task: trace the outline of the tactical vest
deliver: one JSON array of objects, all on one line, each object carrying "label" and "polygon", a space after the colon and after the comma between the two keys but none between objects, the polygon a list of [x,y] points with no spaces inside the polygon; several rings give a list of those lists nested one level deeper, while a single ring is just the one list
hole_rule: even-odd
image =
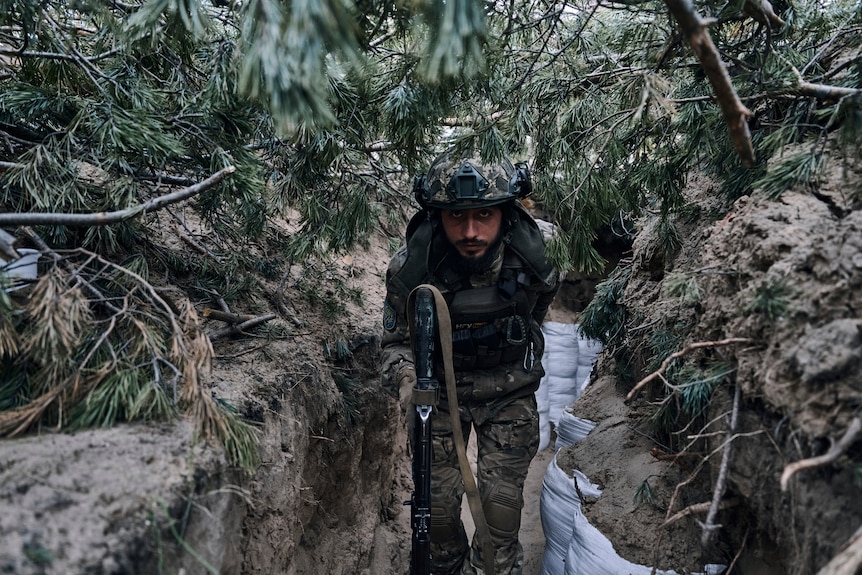
[{"label": "tactical vest", "polygon": [[490,369],[502,364],[524,361],[524,371],[530,371],[532,346],[531,315],[533,303],[527,290],[533,277],[549,285],[554,279],[554,271],[544,256],[544,241],[536,223],[517,203],[503,239],[505,246],[504,259],[497,284],[488,287],[474,288],[460,285],[460,276],[448,277],[445,271],[436,276],[432,271],[431,253],[446,249],[446,241],[441,232],[436,234],[435,225],[423,211],[417,214],[408,225],[407,238],[407,256],[400,270],[390,278],[390,282],[405,294],[421,283],[430,283],[442,287],[452,321],[453,362],[456,372]]}]

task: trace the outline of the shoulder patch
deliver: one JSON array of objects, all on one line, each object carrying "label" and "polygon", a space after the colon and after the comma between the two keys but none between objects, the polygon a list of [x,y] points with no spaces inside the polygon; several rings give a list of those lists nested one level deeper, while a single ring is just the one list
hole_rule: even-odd
[{"label": "shoulder patch", "polygon": [[385,302],[384,300],[383,315],[383,326],[385,330],[390,331],[394,331],[396,324],[397,316],[396,311],[387,299]]}]

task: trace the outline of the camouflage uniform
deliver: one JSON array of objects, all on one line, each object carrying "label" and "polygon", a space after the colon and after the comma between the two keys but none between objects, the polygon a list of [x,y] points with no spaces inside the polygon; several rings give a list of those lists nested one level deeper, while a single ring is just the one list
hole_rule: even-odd
[{"label": "camouflage uniform", "polygon": [[[383,384],[395,389],[402,369],[413,364],[406,315],[406,300],[414,287],[427,282],[439,288],[449,304],[453,323],[453,341],[459,410],[465,445],[472,429],[476,429],[478,450],[477,481],[495,552],[496,574],[521,574],[522,552],[518,537],[523,499],[522,491],[528,468],[538,448],[538,416],[534,394],[544,373],[541,361],[544,345],[540,325],[557,290],[559,277],[544,257],[544,240],[535,222],[516,201],[503,207],[502,243],[487,272],[465,277],[447,265],[448,243],[433,212],[417,214],[408,226],[407,243],[393,258],[387,271],[382,360]],[[441,369],[441,396],[433,422],[431,539],[432,571],[435,575],[483,573],[480,546],[474,538],[471,550],[461,520],[461,503],[464,492]]]}]

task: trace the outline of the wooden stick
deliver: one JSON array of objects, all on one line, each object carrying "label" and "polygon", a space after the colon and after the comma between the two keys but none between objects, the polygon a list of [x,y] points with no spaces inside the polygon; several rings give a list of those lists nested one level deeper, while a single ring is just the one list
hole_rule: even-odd
[{"label": "wooden stick", "polygon": [[822,466],[834,461],[851,445],[862,428],[862,421],[859,417],[855,417],[851,422],[842,438],[837,442],[832,445],[828,452],[822,455],[794,462],[786,466],[782,474],[780,482],[782,491],[786,491],[789,481],[793,475],[802,470]]},{"label": "wooden stick", "polygon": [[728,429],[728,439],[725,444],[722,451],[722,458],[716,483],[713,493],[713,498],[706,518],[702,526],[701,546],[705,549],[712,536],[712,534],[719,526],[715,524],[715,518],[718,512],[721,501],[726,489],[726,481],[729,465],[731,451],[732,441],[738,421],[738,414],[741,395],[740,385],[736,385],[734,394],[733,405],[730,423]]},{"label": "wooden stick", "polygon": [[[660,526],[660,528],[664,528],[686,517],[696,514],[708,512],[712,502],[703,502],[701,503],[691,505],[683,509],[664,521]],[[735,499],[728,499],[720,504],[719,509],[723,510],[734,506],[739,502]]]},{"label": "wooden stick", "polygon": [[855,575],[860,565],[862,565],[862,527],[860,527],[849,540],[829,562],[829,563],[817,572],[817,575]]},{"label": "wooden stick", "polygon": [[230,335],[242,332],[247,329],[261,324],[276,318],[278,316],[273,313],[263,315],[253,318],[241,323],[228,326],[214,331],[208,334],[209,339],[212,341]]},{"label": "wooden stick", "polygon": [[239,324],[254,319],[255,316],[240,314],[236,314],[217,310],[210,308],[204,308],[201,314],[204,318],[214,319],[220,321],[232,324]]},{"label": "wooden stick", "polygon": [[748,338],[728,338],[723,340],[715,341],[696,342],[685,345],[682,350],[673,353],[664,360],[658,370],[650,374],[638,382],[634,387],[627,395],[624,402],[629,403],[646,384],[653,380],[662,376],[673,359],[676,359],[685,355],[691,351],[702,348],[724,346],[739,343],[749,343],[754,341]]}]

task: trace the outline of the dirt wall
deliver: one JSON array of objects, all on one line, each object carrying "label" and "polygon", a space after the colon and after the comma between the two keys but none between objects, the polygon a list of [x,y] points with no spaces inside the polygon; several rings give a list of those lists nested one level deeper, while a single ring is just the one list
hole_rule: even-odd
[{"label": "dirt wall", "polygon": [[[584,401],[601,394],[615,394],[619,405],[638,380],[659,369],[661,360],[690,346],[672,366],[704,373],[721,364],[729,371],[712,386],[707,410],[670,434],[657,431],[656,416],[664,403],[684,401],[684,389],[668,400],[666,385],[657,377],[625,405],[625,414],[575,405],[576,413],[592,419],[597,414],[617,423],[603,432],[601,426],[566,454],[572,464],[607,479],[603,499],[621,501],[617,515],[600,502],[584,512],[605,528],[607,536],[636,561],[656,559],[663,568],[711,562],[734,566],[735,572],[763,574],[813,574],[829,562],[862,524],[859,471],[862,454],[857,441],[831,462],[794,473],[782,490],[781,475],[790,463],[825,454],[844,434],[862,406],[862,258],[862,213],[859,209],[859,168],[837,166],[819,189],[788,191],[778,201],[746,196],[724,207],[717,189],[707,178],[691,178],[687,193],[696,209],[676,220],[682,247],[669,256],[650,221],[643,221],[633,251],[622,305],[626,314],[625,335],[606,349]],[[717,531],[706,547],[700,545],[703,521],[717,485],[725,485]],[[633,498],[645,480],[653,486],[654,505],[633,505]],[[741,390],[736,429],[729,435],[735,388]],[[645,458],[635,478],[621,479],[636,456]],[[722,455],[731,437],[726,479],[719,482]],[[666,527],[661,525],[679,512],[689,512]],[[679,385],[681,378],[668,374],[668,385]],[[732,337],[737,343],[719,343]]]}]

